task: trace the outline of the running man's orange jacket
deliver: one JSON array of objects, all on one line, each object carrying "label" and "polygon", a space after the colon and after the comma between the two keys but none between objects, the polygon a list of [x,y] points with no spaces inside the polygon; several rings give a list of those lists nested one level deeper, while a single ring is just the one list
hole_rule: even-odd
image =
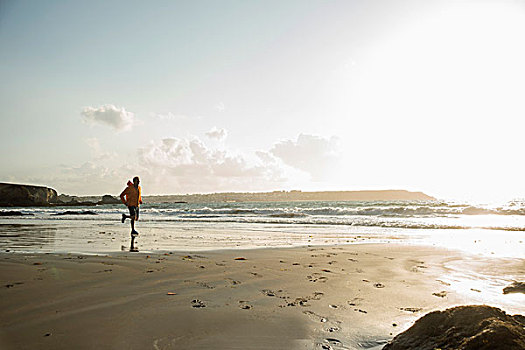
[{"label": "running man's orange jacket", "polygon": [[139,207],[139,206],[142,202],[141,195],[141,188],[139,185],[137,190],[133,185],[129,186],[125,189],[124,189],[120,195],[122,202],[128,206],[132,206]]}]

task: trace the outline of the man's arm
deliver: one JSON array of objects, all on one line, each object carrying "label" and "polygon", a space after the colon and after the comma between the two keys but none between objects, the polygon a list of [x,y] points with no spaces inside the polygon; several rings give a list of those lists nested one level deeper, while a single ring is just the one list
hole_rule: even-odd
[{"label": "man's arm", "polygon": [[127,189],[128,188],[124,189],[120,195],[120,198],[123,204],[126,204],[126,200],[125,196],[127,195]]},{"label": "man's arm", "polygon": [[142,204],[141,189],[140,185],[138,188],[138,203],[141,204]]}]

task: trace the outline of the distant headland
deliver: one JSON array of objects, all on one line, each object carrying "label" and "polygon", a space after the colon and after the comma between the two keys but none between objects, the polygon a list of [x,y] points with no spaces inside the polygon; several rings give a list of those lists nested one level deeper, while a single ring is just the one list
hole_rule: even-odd
[{"label": "distant headland", "polygon": [[231,192],[203,194],[169,195],[147,196],[143,199],[149,203],[176,202],[200,203],[213,202],[268,202],[291,201],[431,201],[437,199],[421,192],[412,192],[404,190],[374,190],[352,191],[327,191],[305,192],[296,190],[290,191],[256,192],[247,193]]},{"label": "distant headland", "polygon": [[[200,194],[164,195],[144,196],[144,203],[199,203],[222,202],[268,202],[291,201],[431,201],[436,199],[421,192],[412,192],[404,190],[374,190],[352,191],[329,191],[307,192],[294,190],[290,191],[256,192],[231,192]],[[85,206],[109,204],[119,204],[118,195],[91,196],[72,196],[64,194],[58,195],[56,190],[48,187],[19,184],[0,183],[0,207],[51,206]]]}]

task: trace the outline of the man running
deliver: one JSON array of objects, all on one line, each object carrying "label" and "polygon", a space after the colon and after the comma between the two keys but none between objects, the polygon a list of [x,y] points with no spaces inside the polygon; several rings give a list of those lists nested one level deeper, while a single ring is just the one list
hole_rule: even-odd
[{"label": "man running", "polygon": [[129,211],[129,215],[122,214],[122,223],[125,223],[126,218],[130,218],[131,222],[131,233],[132,239],[140,234],[134,228],[135,221],[139,219],[139,206],[142,202],[141,195],[141,188],[139,185],[140,181],[138,176],[133,178],[133,183],[128,182],[128,187],[122,191],[120,195],[121,201],[128,207]]}]

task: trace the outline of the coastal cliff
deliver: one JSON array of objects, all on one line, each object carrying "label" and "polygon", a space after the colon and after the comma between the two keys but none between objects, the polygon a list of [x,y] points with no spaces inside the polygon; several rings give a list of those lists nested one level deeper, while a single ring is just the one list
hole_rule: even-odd
[{"label": "coastal cliff", "polygon": [[26,206],[47,206],[56,203],[57,199],[57,193],[54,189],[42,186],[37,186],[18,184],[0,183],[0,206],[8,207],[19,206],[23,207]]}]

